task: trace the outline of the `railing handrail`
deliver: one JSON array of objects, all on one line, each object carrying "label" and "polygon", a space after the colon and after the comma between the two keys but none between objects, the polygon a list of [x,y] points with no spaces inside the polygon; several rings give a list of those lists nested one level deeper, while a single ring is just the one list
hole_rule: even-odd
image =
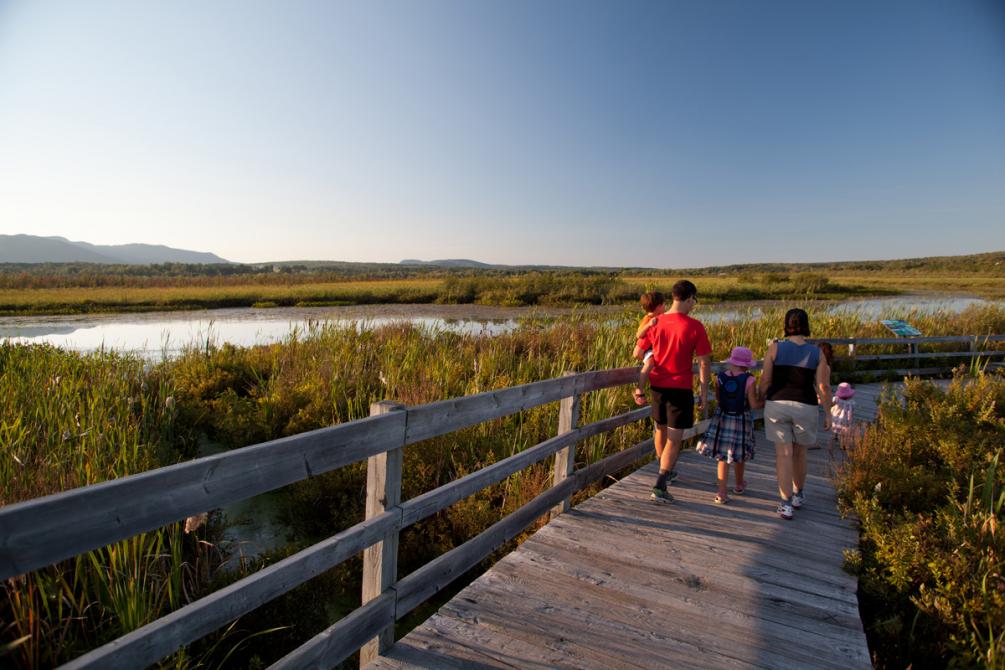
[{"label": "railing handrail", "polygon": [[865,338],[854,337],[848,338],[806,338],[810,342],[827,342],[834,344],[877,345],[894,344],[906,345],[913,344],[940,343],[970,343],[974,341],[981,342],[994,342],[1005,341],[1005,335],[996,334],[992,335],[954,336],[932,336]]},{"label": "railing handrail", "polygon": [[[577,374],[411,407],[402,412],[371,417],[257,444],[35,499],[0,507],[0,579],[15,576],[203,512],[258,495],[365,459],[401,445],[413,443],[578,394],[627,383],[637,378],[637,368],[632,367]],[[439,426],[432,419],[438,415],[444,419]]]},{"label": "railing handrail", "polygon": [[[0,578],[11,577],[174,522],[191,515],[263,493],[288,484],[430,438],[555,401],[637,381],[638,367],[626,367],[571,375],[408,408],[173,465],[0,508]],[[523,468],[571,446],[574,442],[647,417],[648,409],[637,409],[557,436],[502,461],[405,502],[131,632],[66,664],[66,668],[104,667],[110,664],[148,665],[353,556],[382,539]],[[380,597],[338,622],[344,627],[387,604]]]}]

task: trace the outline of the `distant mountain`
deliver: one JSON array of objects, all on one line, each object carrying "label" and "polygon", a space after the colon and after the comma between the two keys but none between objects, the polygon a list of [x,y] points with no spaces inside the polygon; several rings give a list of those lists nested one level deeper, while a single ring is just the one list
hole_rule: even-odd
[{"label": "distant mountain", "polygon": [[468,259],[450,259],[427,261],[412,259],[401,260],[399,264],[406,265],[420,265],[453,268],[477,268],[481,269],[506,268],[511,266],[504,266],[488,264]]},{"label": "distant mountain", "polygon": [[71,241],[61,237],[44,237],[20,234],[16,235],[0,235],[0,263],[49,263],[82,262],[112,264],[156,264],[163,263],[212,264],[228,263],[230,262],[212,253],[176,249],[161,245],[136,244],[114,245],[96,245],[85,242]]}]

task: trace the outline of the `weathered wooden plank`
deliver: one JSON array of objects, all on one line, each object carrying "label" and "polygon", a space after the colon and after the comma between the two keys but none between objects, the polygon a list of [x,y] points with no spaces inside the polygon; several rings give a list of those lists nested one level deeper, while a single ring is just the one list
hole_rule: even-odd
[{"label": "weathered wooden plank", "polygon": [[[922,344],[931,343],[968,343],[973,336],[920,336],[922,337],[899,338],[895,337],[873,338],[807,338],[808,343],[828,342],[832,344],[882,345],[918,343]],[[981,342],[1005,341],[1005,335],[989,335],[987,336],[979,336]]]},{"label": "weathered wooden plank", "polygon": [[[683,528],[689,523],[733,524],[737,534],[774,534],[777,519],[773,514],[778,503],[778,495],[774,480],[752,473],[747,476],[748,490],[743,496],[733,494],[728,505],[718,505],[711,507],[716,490],[714,480],[699,481],[691,479],[687,470],[678,467],[682,479],[689,477],[688,481],[677,480],[670,491],[684,504],[677,506],[674,516],[674,526]],[[811,520],[822,536],[835,537],[855,536],[854,526],[832,509],[820,508],[837,503],[832,493],[823,491],[813,482],[804,487],[808,495],[806,505],[798,511],[798,519]],[[644,473],[650,473],[651,479],[644,475],[645,482],[631,482],[615,491],[601,491],[602,500],[616,501],[616,506],[605,508],[613,515],[616,511],[625,514],[626,521],[641,502],[648,502],[652,484],[656,477],[656,468],[648,466]],[[660,512],[644,504],[638,512],[647,518],[659,518]],[[786,532],[801,533],[808,524],[803,524]],[[592,506],[582,511],[593,510]]]},{"label": "weathered wooden plank", "polygon": [[356,525],[304,550],[286,558],[94,650],[62,666],[67,669],[123,667],[145,667],[181,648],[357,554],[399,525],[399,511],[393,510]]},{"label": "weathered wooden plank", "polygon": [[396,589],[398,594],[397,619],[401,619],[417,606],[449,584],[455,579],[482,560],[495,549],[521,532],[565,496],[573,492],[578,479],[570,478],[534,499],[470,540],[435,559],[398,582]]},{"label": "weathered wooden plank", "polygon": [[[609,537],[603,524],[617,522],[609,517],[594,515],[576,510],[577,532],[586,527],[591,537],[614,538],[617,546],[641,554],[654,544],[693,556],[702,556],[704,560],[722,561],[723,566],[729,562],[746,561],[757,562],[765,568],[790,572],[805,580],[822,582],[828,590],[834,589],[847,592],[853,600],[857,585],[855,579],[839,570],[841,564],[840,553],[835,557],[833,548],[804,553],[800,548],[800,558],[805,560],[793,561],[790,551],[779,550],[778,543],[766,538],[744,536],[740,530],[733,533],[724,532],[717,527],[709,527],[706,533],[702,529],[673,528],[671,541],[668,533],[644,528],[645,519],[641,518],[633,525],[626,522],[628,529],[635,532],[633,537],[626,533]],[[583,549],[592,549],[592,543],[583,542]],[[600,549],[590,555],[601,556],[605,550]],[[561,548],[553,546],[552,551],[561,552]]]},{"label": "weathered wooden plank", "polygon": [[517,535],[560,500],[605,475],[623,468],[635,461],[650,448],[649,442],[645,441],[576,472],[569,478],[550,489],[469,541],[444,554],[400,581],[397,586],[398,600],[397,617],[401,618],[487,556],[491,551]]},{"label": "weathered wooden plank", "polygon": [[[992,357],[1005,356],[1005,350],[1000,351],[950,352],[935,352],[892,354],[860,355],[856,357],[857,361],[872,361],[906,359],[972,358]],[[883,370],[879,369],[875,372],[880,372]]]},{"label": "weathered wooden plank", "polygon": [[[512,670],[519,667],[528,670],[549,670],[560,666],[554,663],[543,665],[529,662],[521,649],[513,649],[514,645],[508,641],[492,640],[500,647],[507,660],[498,660],[480,648],[481,639],[475,639],[473,644],[462,644],[460,640],[476,637],[465,630],[455,630],[451,624],[467,627],[464,622],[452,621],[447,624],[441,622],[446,618],[437,614],[433,616],[415,636],[407,641],[401,640],[396,643],[389,655],[378,659],[368,666],[368,670],[428,670],[432,668],[447,670]],[[517,657],[525,663],[521,666],[514,665],[511,661]]]},{"label": "weathered wooden plank", "polygon": [[[400,503],[404,438],[402,434],[402,443],[395,448],[369,458],[367,468],[367,483],[365,509],[365,518],[369,519],[384,513],[388,509],[398,507]],[[398,528],[390,529],[380,541],[364,550],[363,561],[362,604],[366,603],[388,592],[394,598],[392,587],[396,580],[399,537]],[[385,651],[393,644],[395,619],[392,613],[377,637],[367,642],[360,650],[360,662],[361,668]],[[406,410],[403,404],[386,401],[371,404],[371,416],[377,416]]]},{"label": "weathered wooden plank", "polygon": [[[848,546],[845,542],[831,544],[830,554],[818,548],[810,552],[811,545],[807,545],[806,561],[822,571],[809,571],[800,563],[792,561],[792,550],[787,541],[794,540],[789,529],[781,530],[771,543],[771,537],[745,538],[741,529],[727,524],[710,524],[708,533],[702,538],[702,526],[687,522],[658,524],[650,521],[648,516],[641,516],[635,524],[618,516],[597,517],[584,515],[579,523],[559,520],[536,540],[565,545],[578,542],[589,549],[595,541],[602,543],[596,549],[597,554],[612,551],[615,558],[619,550],[638,555],[641,559],[656,546],[668,556],[677,556],[677,565],[700,571],[716,571],[705,563],[722,557],[742,561],[746,556],[754,566],[750,574],[773,571],[796,574],[796,579],[810,583],[810,589],[848,604],[854,604],[855,581],[840,572],[841,558],[839,547]],[[602,531],[590,533],[589,538],[577,539],[587,524]],[[816,573],[832,568],[832,574],[825,579],[818,577]],[[750,549],[745,553],[737,547],[747,545]]]},{"label": "weathered wooden plank", "polygon": [[[580,403],[580,397],[577,395],[560,400],[560,404],[557,435],[569,433],[577,427],[579,421]],[[558,485],[572,474],[575,464],[575,441],[556,452],[554,465],[553,484]],[[552,517],[568,510],[570,506],[570,498],[566,498],[551,510]],[[565,373],[569,375],[575,373]]]},{"label": "weathered wooden plank", "polygon": [[384,627],[387,620],[394,617],[394,598],[392,593],[385,593],[359,608],[269,667],[275,670],[299,670],[303,668],[332,668],[352,654]]},{"label": "weathered wooden plank", "polygon": [[649,411],[646,407],[580,427],[534,446],[482,469],[411,499],[402,504],[403,518],[403,528],[411,525],[486,487],[554,454],[565,446],[637,421],[649,416]]},{"label": "weathered wooden plank", "polygon": [[579,373],[576,391],[578,395],[611,387],[636,383],[640,367],[639,366],[628,367]]},{"label": "weathered wooden plank", "polygon": [[[727,539],[743,536],[753,542],[768,544],[779,541],[802,543],[809,556],[815,556],[814,548],[819,547],[824,550],[831,543],[844,547],[856,545],[857,535],[852,525],[826,524],[808,510],[797,510],[797,519],[783,527],[775,512],[777,501],[774,497],[746,495],[725,506],[713,505],[711,493],[703,493],[703,500],[695,500],[693,491],[689,492],[679,481],[670,489],[680,504],[674,505],[671,516],[661,506],[649,502],[651,483],[655,478],[655,469],[650,469],[652,480],[640,482],[629,491],[627,487],[620,487],[618,492],[602,492],[604,507],[581,505],[580,514],[592,514],[594,510],[613,525],[604,532],[619,533],[618,521],[629,527],[634,525],[630,522],[637,517],[655,531],[668,531],[706,534]],[[836,560],[841,560],[839,551]]]},{"label": "weathered wooden plank", "polygon": [[586,547],[582,541],[577,542],[583,531],[579,528],[552,532],[535,539],[542,545],[589,551],[615,558],[618,554],[645,557],[646,550],[652,552],[656,547],[671,560],[663,564],[653,560],[654,569],[684,578],[697,580],[703,583],[715,583],[734,592],[751,595],[769,593],[774,597],[790,600],[799,600],[832,616],[843,616],[851,620],[859,618],[854,588],[844,588],[803,575],[775,570],[757,563],[745,564],[741,572],[721,572],[717,566],[708,564],[708,557],[682,550],[692,547],[677,547],[670,543],[652,543],[647,546],[632,545],[630,539],[622,535],[609,535],[606,545],[603,541]]},{"label": "weathered wooden plank", "polygon": [[[616,573],[596,570],[586,559],[585,551],[570,564],[553,560],[542,567],[522,550],[493,571],[492,577],[480,581],[482,599],[469,605],[458,599],[443,608],[451,613],[464,607],[480,620],[495,607],[509,613],[522,606],[536,614],[540,602],[560,617],[571,611],[589,622],[604,621],[616,635],[636,642],[618,651],[623,660],[644,659],[653,653],[655,635],[661,635],[658,646],[666,648],[668,641],[691,641],[704,649],[699,662],[707,666],[748,667],[752,660],[770,667],[815,661],[814,667],[842,670],[852,666],[855,660],[868,662],[868,654],[859,654],[850,640],[825,637],[803,629],[796,640],[791,628],[761,617],[739,615],[734,607],[716,607],[706,600],[707,588],[691,588],[685,597],[676,597],[662,590],[669,583],[660,579],[653,580],[651,588],[643,590],[618,580]],[[657,617],[673,623],[664,629],[653,622]],[[598,641],[581,639],[576,641],[581,647]],[[830,653],[822,654],[815,648],[823,644]],[[593,638],[597,627],[594,623],[588,637]],[[576,630],[567,623],[564,630]],[[505,580],[499,578],[501,574],[510,577]]]},{"label": "weathered wooden plank", "polygon": [[[464,656],[476,665],[483,662],[487,667],[502,667],[520,670],[579,670],[592,667],[611,667],[612,658],[608,655],[600,659],[584,653],[558,635],[543,644],[540,636],[530,634],[523,628],[515,630],[495,625],[492,620],[478,621],[457,617],[448,612],[435,616],[414,639],[437,649]],[[438,668],[436,664],[426,668]]]},{"label": "weathered wooden plank", "polygon": [[346,465],[384,451],[400,441],[405,419],[404,414],[374,417],[280,439],[0,508],[0,579],[15,576],[146,531]]},{"label": "weathered wooden plank", "polygon": [[490,420],[498,418],[577,394],[612,386],[630,383],[637,378],[638,368],[631,367],[604,371],[584,373],[516,386],[469,396],[436,402],[408,409],[406,444],[411,444]]},{"label": "weathered wooden plank", "polygon": [[[678,601],[695,607],[702,615],[720,611],[719,619],[737,618],[721,612],[736,612],[738,617],[746,619],[744,626],[749,630],[759,625],[755,620],[770,621],[793,631],[803,631],[841,642],[861,641],[861,631],[856,633],[845,626],[846,622],[831,618],[798,598],[788,600],[763,594],[740,594],[722,586],[715,580],[703,582],[673,566],[663,566],[659,560],[633,562],[606,552],[597,552],[585,548],[578,551],[550,544],[539,544],[532,538],[520,546],[520,551],[513,559],[498,562],[481,580],[490,584],[497,580],[525,580],[525,573],[543,572],[542,578],[554,583],[560,581],[553,573],[566,575],[661,605],[666,601]],[[733,569],[731,564],[722,562],[721,569]],[[570,589],[570,594],[577,594],[578,589]],[[719,556],[711,556],[708,560],[717,560]]]},{"label": "weathered wooden plank", "polygon": [[[583,661],[578,667],[593,668],[690,668],[696,670],[710,667],[703,639],[682,639],[671,632],[675,623],[661,619],[660,613],[654,610],[638,611],[635,617],[612,618],[603,606],[594,606],[584,598],[556,600],[545,582],[536,575],[527,573],[526,580],[511,582],[503,589],[498,583],[477,582],[467,591],[466,598],[454,599],[443,608],[444,614],[463,620],[476,621],[482,627],[520,637],[535,645],[564,650],[566,654],[578,656]],[[751,666],[732,662],[727,667],[737,670]]]}]

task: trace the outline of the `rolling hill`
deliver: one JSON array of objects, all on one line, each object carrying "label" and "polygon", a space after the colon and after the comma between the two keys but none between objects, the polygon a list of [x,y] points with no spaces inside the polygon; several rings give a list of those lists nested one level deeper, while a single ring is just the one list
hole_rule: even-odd
[{"label": "rolling hill", "polygon": [[0,235],[0,263],[65,263],[76,262],[114,264],[154,264],[165,263],[210,264],[230,263],[213,253],[177,249],[161,245],[137,244],[111,245],[96,245],[85,242],[71,241],[61,237],[45,237],[19,234],[15,235]]}]

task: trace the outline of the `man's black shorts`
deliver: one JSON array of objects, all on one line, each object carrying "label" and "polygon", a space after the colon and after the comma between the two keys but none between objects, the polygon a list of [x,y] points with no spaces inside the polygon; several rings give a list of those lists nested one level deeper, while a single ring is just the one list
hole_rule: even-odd
[{"label": "man's black shorts", "polygon": [[694,397],[691,389],[651,387],[651,405],[653,421],[659,425],[665,425],[671,428],[682,429],[691,428],[694,424]]}]

